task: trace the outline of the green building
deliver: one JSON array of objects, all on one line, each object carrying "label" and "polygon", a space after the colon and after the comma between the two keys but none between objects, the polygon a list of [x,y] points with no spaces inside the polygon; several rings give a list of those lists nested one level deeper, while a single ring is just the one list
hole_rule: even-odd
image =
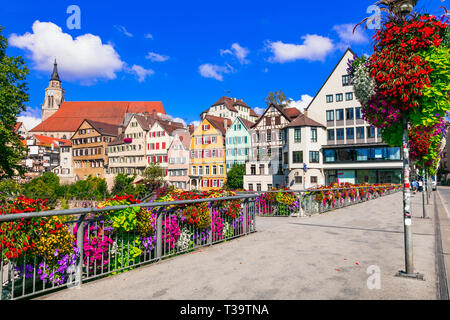
[{"label": "green building", "polygon": [[234,164],[244,164],[249,159],[251,152],[251,144],[252,146],[250,128],[254,124],[246,119],[244,119],[237,117],[232,124],[226,131],[226,162],[227,172],[231,169]]}]

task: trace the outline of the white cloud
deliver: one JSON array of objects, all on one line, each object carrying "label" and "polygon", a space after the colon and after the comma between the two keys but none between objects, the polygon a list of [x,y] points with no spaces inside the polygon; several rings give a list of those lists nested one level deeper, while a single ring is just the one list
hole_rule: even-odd
[{"label": "white cloud", "polygon": [[302,59],[310,61],[323,61],[327,55],[333,51],[333,43],[330,38],[314,35],[307,34],[301,38],[305,40],[302,45],[296,44],[283,43],[282,41],[272,42],[268,41],[266,44],[267,48],[272,51],[273,57],[269,57],[269,62],[280,63],[290,62]]},{"label": "white cloud", "polygon": [[133,33],[132,35],[131,33],[127,31],[125,27],[121,25],[114,25],[115,28],[120,32],[128,37],[133,37]]},{"label": "white cloud", "polygon": [[186,126],[186,121],[183,119],[179,117],[173,117],[172,115],[166,114],[165,113],[165,118],[167,118],[172,121],[174,122],[178,122],[184,124],[182,125]]},{"label": "white cloud", "polygon": [[112,79],[116,78],[116,72],[121,71],[124,65],[118,54],[110,44],[103,44],[100,37],[90,34],[85,34],[73,39],[71,35],[62,32],[60,27],[50,22],[41,22],[37,20],[33,24],[32,29],[32,33],[27,32],[23,35],[12,34],[9,39],[9,43],[13,46],[29,51],[29,57],[33,63],[33,68],[51,73],[55,57],[58,63],[58,70],[61,77],[68,80],[80,80],[86,84],[95,83],[98,78]]},{"label": "white cloud", "polygon": [[238,59],[241,64],[248,64],[249,62],[246,58],[250,52],[249,49],[241,46],[237,43],[233,43],[231,47],[231,51],[230,49],[222,50],[224,49],[219,50],[221,55],[229,54],[234,56]]},{"label": "white cloud", "polygon": [[261,115],[264,113],[265,109],[266,108],[263,108],[255,107],[254,110],[256,114],[260,116]]},{"label": "white cloud", "polygon": [[17,122],[23,122],[23,123],[25,127],[28,131],[32,129],[36,126],[42,122],[41,113],[41,109],[37,108],[35,109],[29,108],[21,114],[18,118]]},{"label": "white cloud", "polygon": [[199,73],[200,73],[202,77],[215,79],[219,81],[223,81],[223,74],[227,74],[233,72],[234,70],[230,65],[222,66],[215,65],[209,64],[204,64],[199,66]]},{"label": "white cloud", "polygon": [[199,121],[193,121],[190,123],[190,125],[194,125],[194,128],[196,128],[202,123]]},{"label": "white cloud", "polygon": [[142,82],[145,81],[146,77],[149,76],[153,75],[155,72],[151,69],[146,69],[141,66],[137,65],[133,65],[130,69],[127,69],[128,72],[136,75],[138,79],[138,82]]},{"label": "white cloud", "polygon": [[148,59],[152,61],[153,62],[162,62],[166,61],[171,57],[167,56],[158,54],[153,52],[149,52],[146,57],[146,59]]},{"label": "white cloud", "polygon": [[304,110],[309,104],[313,99],[314,98],[306,94],[302,94],[304,95],[301,95],[301,99],[297,101],[293,100],[294,99],[289,98],[289,107],[294,107],[298,109],[299,111],[303,112]]},{"label": "white cloud", "polygon": [[153,35],[150,33],[148,33],[143,36],[148,39],[153,39]]},{"label": "white cloud", "polygon": [[333,28],[334,31],[336,31],[343,44],[358,43],[366,43],[369,41],[365,34],[363,30],[363,28],[356,28],[355,33],[353,33],[353,29],[355,25],[351,23],[347,24],[335,25]]}]

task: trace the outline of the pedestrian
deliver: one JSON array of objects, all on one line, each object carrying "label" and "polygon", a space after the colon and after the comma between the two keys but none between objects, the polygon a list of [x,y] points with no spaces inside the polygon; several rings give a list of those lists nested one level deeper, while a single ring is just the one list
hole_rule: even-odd
[{"label": "pedestrian", "polygon": [[423,184],[422,180],[419,180],[418,185],[418,191],[421,192],[423,191]]},{"label": "pedestrian", "polygon": [[413,180],[411,186],[412,184],[412,189],[414,194],[416,194],[417,188],[418,188],[418,184],[416,180]]}]

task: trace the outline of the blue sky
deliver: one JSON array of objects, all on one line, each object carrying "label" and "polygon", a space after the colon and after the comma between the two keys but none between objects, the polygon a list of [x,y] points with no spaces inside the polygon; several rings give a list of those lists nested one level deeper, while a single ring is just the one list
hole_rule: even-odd
[{"label": "blue sky", "polygon": [[[9,40],[8,54],[23,56],[31,71],[28,78],[30,98],[27,111],[23,115],[27,123],[36,123],[41,114],[44,89],[48,84],[53,58],[57,58],[67,101],[162,101],[167,113],[188,123],[199,120],[199,114],[224,95],[241,98],[250,106],[258,110],[265,107],[264,101],[269,91],[283,90],[293,101],[292,105],[301,108],[314,96],[348,45],[358,54],[371,53],[371,38],[373,30],[360,30],[354,35],[350,35],[351,26],[371,15],[366,9],[375,1],[238,1],[230,0],[226,2],[212,1],[75,1],[35,2],[18,0],[3,2],[0,11],[0,25],[4,27],[3,33]],[[73,3],[80,8],[80,29],[70,29],[66,23],[71,14],[66,9]],[[436,14],[441,13],[437,8],[447,2],[439,0],[419,0],[418,8]]]}]

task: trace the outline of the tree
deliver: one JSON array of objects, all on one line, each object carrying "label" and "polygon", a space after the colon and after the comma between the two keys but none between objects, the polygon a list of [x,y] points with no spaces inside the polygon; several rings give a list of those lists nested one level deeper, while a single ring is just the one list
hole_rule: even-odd
[{"label": "tree", "polygon": [[281,91],[276,91],[275,93],[271,92],[270,91],[265,101],[268,107],[269,105],[273,103],[278,105],[284,108],[288,106],[288,102],[285,94],[280,90]]},{"label": "tree", "polygon": [[227,176],[226,187],[228,189],[234,190],[239,189],[243,189],[243,177],[245,174],[245,164],[234,164],[231,169],[227,172]]},{"label": "tree", "polygon": [[117,195],[123,195],[134,194],[135,189],[132,183],[134,182],[135,176],[129,176],[125,174],[120,174],[120,173],[115,176],[114,185],[112,190],[112,194]]},{"label": "tree", "polygon": [[58,198],[60,185],[59,184],[59,177],[55,174],[51,172],[45,172],[40,176],[33,178],[31,181],[24,185],[24,196],[34,199],[48,199],[50,207],[54,207]]},{"label": "tree", "polygon": [[6,55],[7,41],[1,34],[3,28],[0,26],[0,180],[14,176],[16,174],[22,175],[25,171],[20,162],[26,155],[26,148],[22,145],[20,136],[13,131],[16,124],[18,115],[26,109],[25,102],[29,101],[28,90],[25,79],[29,72],[22,57],[11,57]]},{"label": "tree", "polygon": [[165,176],[163,170],[159,165],[160,164],[156,163],[152,162],[149,167],[146,168],[143,174],[143,182],[146,186],[147,190],[151,191],[152,192],[158,188],[163,184],[163,180]]}]

